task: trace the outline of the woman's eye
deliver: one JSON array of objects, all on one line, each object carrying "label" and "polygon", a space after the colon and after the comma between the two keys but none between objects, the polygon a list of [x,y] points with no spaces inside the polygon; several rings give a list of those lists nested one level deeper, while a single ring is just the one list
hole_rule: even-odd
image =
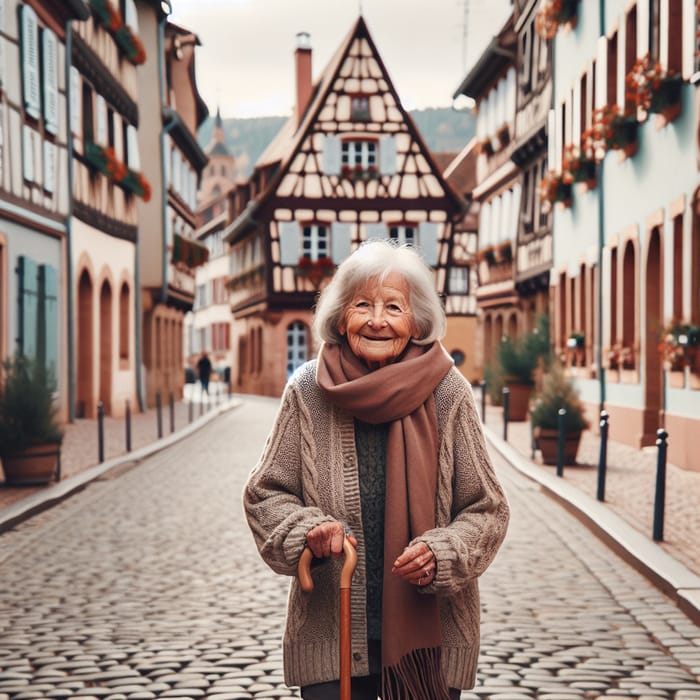
[{"label": "woman's eye", "polygon": [[369,303],[365,301],[359,301],[355,303],[355,307],[358,308],[363,308],[361,309],[369,308]]},{"label": "woman's eye", "polygon": [[387,308],[391,311],[393,312],[400,313],[402,310],[400,306],[396,304],[388,304]]}]

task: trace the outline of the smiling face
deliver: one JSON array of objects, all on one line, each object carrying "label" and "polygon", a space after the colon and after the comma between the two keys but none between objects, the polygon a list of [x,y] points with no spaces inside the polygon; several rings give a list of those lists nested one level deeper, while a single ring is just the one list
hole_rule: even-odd
[{"label": "smiling face", "polygon": [[416,331],[410,301],[410,289],[405,279],[397,273],[390,273],[381,284],[377,279],[371,280],[355,294],[345,312],[339,327],[340,334],[346,335],[350,348],[355,355],[359,357],[372,369],[383,366],[399,357]]}]

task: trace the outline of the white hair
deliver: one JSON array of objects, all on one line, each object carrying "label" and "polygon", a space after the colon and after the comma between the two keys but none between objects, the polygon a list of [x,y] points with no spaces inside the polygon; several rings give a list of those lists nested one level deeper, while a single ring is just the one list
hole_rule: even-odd
[{"label": "white hair", "polygon": [[329,284],[322,290],[317,301],[313,326],[318,338],[328,343],[339,344],[343,337],[337,329],[354,295],[372,279],[382,283],[390,274],[397,273],[407,282],[410,292],[409,299],[418,336],[412,339],[417,344],[429,344],[443,337],[446,329],[446,315],[435,285],[433,272],[411,245],[400,245],[388,240],[372,240],[363,244],[340,264]]}]

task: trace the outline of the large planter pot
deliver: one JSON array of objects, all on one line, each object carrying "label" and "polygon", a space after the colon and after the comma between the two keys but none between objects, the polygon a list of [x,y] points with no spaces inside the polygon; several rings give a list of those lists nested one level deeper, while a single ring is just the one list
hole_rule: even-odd
[{"label": "large planter pot", "polygon": [[506,379],[504,383],[509,390],[509,421],[526,421],[530,400],[533,389],[533,384],[518,382]]},{"label": "large planter pot", "polygon": [[[541,453],[543,463],[549,465],[557,465],[558,441],[558,430],[536,427],[534,431],[534,436],[537,447]],[[576,459],[581,437],[581,430],[565,434],[564,449],[564,464],[571,465],[576,464]]]},{"label": "large planter pot", "polygon": [[21,452],[2,456],[2,465],[5,476],[5,484],[9,486],[31,486],[47,484],[58,472],[58,467],[60,456],[60,444],[52,444],[38,445],[28,448]]}]

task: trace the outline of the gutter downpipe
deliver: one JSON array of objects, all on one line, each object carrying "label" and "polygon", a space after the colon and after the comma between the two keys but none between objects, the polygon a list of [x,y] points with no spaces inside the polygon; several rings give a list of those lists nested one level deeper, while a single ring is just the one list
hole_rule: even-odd
[{"label": "gutter downpipe", "polygon": [[[598,256],[597,262],[598,268],[598,300],[596,358],[598,369],[600,385],[600,400],[599,411],[604,411],[606,400],[606,373],[603,364],[603,354],[602,350],[603,342],[603,256],[605,241],[605,219],[604,158],[598,164],[597,168],[598,182]],[[599,36],[605,36],[606,32],[605,23],[605,0],[599,0]],[[595,94],[593,98],[595,104]]]},{"label": "gutter downpipe", "polygon": [[65,227],[66,235],[67,311],[68,330],[67,335],[68,403],[69,423],[75,422],[76,412],[76,388],[75,343],[74,339],[75,321],[73,278],[72,243],[73,196],[74,174],[74,148],[72,126],[71,99],[72,37],[72,20],[68,19],[66,23],[65,54],[66,58],[64,64],[66,92],[67,131],[68,189],[68,199],[66,223]]}]

